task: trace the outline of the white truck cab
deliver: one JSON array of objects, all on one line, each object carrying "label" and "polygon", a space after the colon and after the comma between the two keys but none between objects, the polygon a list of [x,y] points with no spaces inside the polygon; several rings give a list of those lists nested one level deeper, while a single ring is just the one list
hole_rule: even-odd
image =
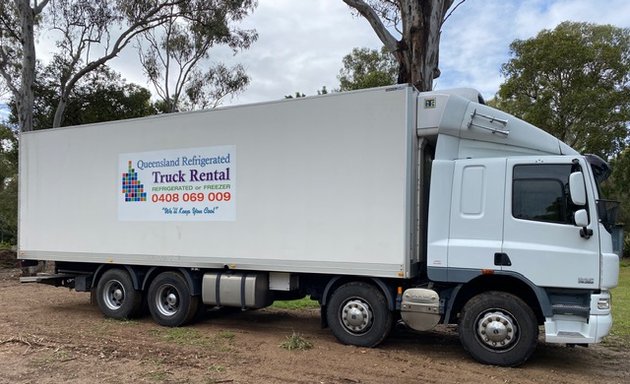
[{"label": "white truck cab", "polygon": [[[508,289],[533,309],[544,329],[546,342],[576,344],[598,343],[610,330],[612,322],[609,290],[617,285],[619,258],[612,250],[611,228],[616,205],[599,197],[598,178],[607,177],[607,164],[595,156],[583,156],[549,134],[515,117],[476,102],[473,92],[462,98],[461,91],[443,93],[433,92],[419,95],[418,136],[436,142],[431,174],[431,183],[428,213],[427,272],[430,281],[461,284],[456,289],[469,292],[471,286],[482,286],[486,298],[510,285]],[[481,310],[470,324],[459,323],[473,335],[462,340],[467,349],[485,349],[490,357],[481,361],[497,363],[496,353],[508,355],[511,348],[517,347],[518,328],[524,329],[514,312],[497,305]]]}]

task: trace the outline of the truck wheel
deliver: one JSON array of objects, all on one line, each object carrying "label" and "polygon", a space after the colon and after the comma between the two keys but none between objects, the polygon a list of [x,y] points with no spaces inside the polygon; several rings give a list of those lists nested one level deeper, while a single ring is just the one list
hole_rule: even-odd
[{"label": "truck wheel", "polygon": [[393,316],[381,291],[373,286],[362,282],[351,282],[341,286],[334,291],[326,307],[327,321],[334,335],[341,343],[365,347],[373,347],[381,343],[388,335],[392,328]]},{"label": "truck wheel", "polygon": [[517,366],[524,363],[532,354],[536,347],[538,336],[538,327],[536,318],[531,308],[522,300],[516,296],[508,293],[495,291],[482,293],[474,297],[466,303],[460,315],[459,330],[459,336],[464,349],[469,352],[474,359],[482,363],[503,366]]},{"label": "truck wheel", "polygon": [[191,296],[190,289],[186,281],[181,274],[174,272],[163,272],[156,277],[152,282],[149,288],[148,295],[148,304],[149,310],[155,322],[164,326],[175,327],[183,325],[191,321],[198,312],[199,304],[200,306],[199,296]]},{"label": "truck wheel", "polygon": [[99,280],[96,289],[96,301],[102,313],[109,317],[117,319],[124,319],[134,317],[140,313],[142,306],[142,296],[141,292],[134,289],[132,280],[127,271],[120,269],[110,269],[105,272]]}]

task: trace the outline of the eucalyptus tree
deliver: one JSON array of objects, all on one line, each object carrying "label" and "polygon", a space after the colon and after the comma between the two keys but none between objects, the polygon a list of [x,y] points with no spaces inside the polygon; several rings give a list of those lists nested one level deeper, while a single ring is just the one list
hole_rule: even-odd
[{"label": "eucalyptus tree", "polygon": [[250,82],[242,64],[229,67],[222,63],[211,63],[209,59],[212,48],[219,46],[228,47],[235,54],[242,50],[249,48],[258,36],[255,30],[249,30],[238,28],[237,24],[254,10],[257,2],[250,0],[199,0],[188,2],[186,15],[173,13],[161,26],[145,31],[138,39],[139,56],[146,75],[159,96],[163,112],[170,112],[212,107],[217,106],[225,96],[239,92]]},{"label": "eucalyptus tree", "polygon": [[410,83],[422,91],[431,90],[433,80],[441,75],[438,64],[441,29],[443,24],[457,7],[462,4],[465,0],[460,1],[453,6],[454,0],[342,0],[367,20],[385,47],[387,51],[393,54],[399,66],[397,83]]},{"label": "eucalyptus tree", "polygon": [[594,153],[606,158],[619,153],[627,144],[630,115],[630,29],[586,23],[564,22],[552,30],[544,30],[530,39],[516,40],[510,45],[511,59],[501,67],[506,81],[500,86],[496,101],[497,106],[544,129],[581,152]]},{"label": "eucalyptus tree", "polygon": [[[4,85],[9,88],[17,106],[19,127],[23,131],[33,130],[33,105],[34,101],[33,86],[36,74],[36,62],[35,35],[50,41],[55,48],[52,61],[64,70],[59,72],[58,87],[58,99],[53,122],[54,127],[60,126],[72,91],[81,78],[114,59],[139,36],[174,19],[184,20],[192,25],[204,25],[204,19],[210,12],[229,13],[229,17],[239,15],[232,11],[234,4],[244,2],[224,0],[119,0],[101,1],[79,0],[15,0],[0,2],[0,72]],[[254,0],[248,2],[253,8]],[[222,31],[217,34],[223,37]]]}]

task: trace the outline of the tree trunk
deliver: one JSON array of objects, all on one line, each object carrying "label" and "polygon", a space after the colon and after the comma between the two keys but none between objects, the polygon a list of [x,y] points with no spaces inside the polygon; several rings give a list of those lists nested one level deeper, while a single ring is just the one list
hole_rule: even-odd
[{"label": "tree trunk", "polygon": [[401,0],[401,18],[403,22],[403,39],[406,43],[407,50],[403,51],[408,68],[408,82],[412,83],[418,90],[423,91],[432,90],[433,79],[439,77],[440,73],[438,66],[439,56],[439,47],[442,24],[447,10],[452,4],[454,0]]},{"label": "tree trunk", "polygon": [[427,91],[432,90],[433,79],[439,77],[440,73],[438,67],[439,47],[441,28],[449,8],[453,5],[453,0],[398,0],[398,4],[402,26],[402,38],[397,42],[379,18],[378,13],[363,0],[342,0],[347,4],[357,10],[362,16],[366,18],[384,45],[395,57],[399,64],[399,70],[398,83],[412,83],[419,91]]},{"label": "tree trunk", "polygon": [[17,98],[18,116],[18,121],[22,132],[33,131],[33,117],[34,95],[33,87],[35,72],[35,61],[34,24],[35,12],[30,5],[30,0],[15,0],[21,24],[21,32],[23,52],[21,74],[21,82],[20,93]]},{"label": "tree trunk", "polygon": [[60,127],[62,122],[67,104],[67,96],[66,96],[62,94],[57,105],[53,121],[53,126],[51,127],[55,128]]}]

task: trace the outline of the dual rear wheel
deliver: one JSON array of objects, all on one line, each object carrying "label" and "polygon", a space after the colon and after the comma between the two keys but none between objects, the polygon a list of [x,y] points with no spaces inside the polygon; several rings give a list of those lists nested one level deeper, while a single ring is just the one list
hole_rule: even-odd
[{"label": "dual rear wheel", "polygon": [[97,284],[96,293],[96,300],[99,307],[106,316],[117,319],[126,319],[138,316],[142,313],[145,305],[147,306],[155,322],[164,326],[174,327],[190,323],[203,307],[199,296],[193,296],[186,280],[180,273],[170,271],[164,272],[156,276],[151,283],[147,292],[146,303],[144,305],[142,292],[135,289],[129,273],[123,269],[110,269],[104,273]]}]

